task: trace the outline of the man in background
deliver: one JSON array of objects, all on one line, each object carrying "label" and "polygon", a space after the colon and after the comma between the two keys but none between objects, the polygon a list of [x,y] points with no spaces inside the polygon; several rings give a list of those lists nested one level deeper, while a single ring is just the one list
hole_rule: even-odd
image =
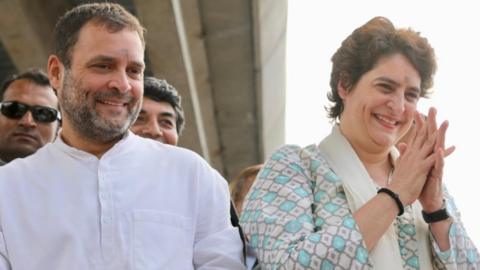
[{"label": "man in background", "polygon": [[[184,112],[181,103],[181,98],[176,89],[165,80],[158,79],[154,77],[145,77],[144,82],[144,96],[142,108],[136,121],[131,128],[131,131],[140,136],[158,141],[167,144],[176,146],[185,124]],[[231,223],[234,227],[238,227],[242,241],[244,238],[243,233],[239,225],[238,215],[234,207],[232,201],[230,204],[230,219]]]},{"label": "man in background", "polygon": [[7,163],[17,158],[22,158],[31,155],[47,143],[51,142],[55,139],[57,131],[60,125],[60,114],[58,110],[58,102],[57,97],[49,82],[48,77],[44,72],[32,69],[20,74],[8,77],[2,84],[0,90],[0,159]]},{"label": "man in background", "polygon": [[185,122],[183,110],[181,103],[181,98],[175,88],[166,81],[151,77],[145,77],[144,82],[144,97],[142,107],[138,117],[130,130],[140,136],[153,139],[171,145],[177,145],[179,137],[184,127]]}]

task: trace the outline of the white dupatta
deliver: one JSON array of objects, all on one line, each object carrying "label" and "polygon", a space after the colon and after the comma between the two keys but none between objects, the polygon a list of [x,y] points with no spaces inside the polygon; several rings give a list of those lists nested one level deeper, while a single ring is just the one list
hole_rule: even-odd
[{"label": "white dupatta", "polygon": [[[376,188],[365,167],[348,141],[343,135],[336,124],[332,130],[331,134],[324,139],[319,145],[319,149],[323,154],[336,174],[341,178],[343,186],[349,206],[352,212],[356,211],[377,194]],[[392,270],[403,270],[403,261],[401,257],[397,235],[393,223],[380,239],[369,255],[373,265],[373,269],[383,270],[387,269]],[[433,269],[431,256],[428,224],[424,223],[421,214],[421,206],[417,200],[412,206],[413,207],[416,233],[416,239],[418,243],[418,253],[421,270],[428,270]],[[398,158],[399,154],[396,148],[393,147],[390,155],[394,161]]]}]

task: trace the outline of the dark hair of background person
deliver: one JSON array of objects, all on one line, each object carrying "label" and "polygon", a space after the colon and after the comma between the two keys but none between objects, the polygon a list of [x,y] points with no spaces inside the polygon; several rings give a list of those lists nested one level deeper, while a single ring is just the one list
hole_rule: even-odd
[{"label": "dark hair of background person", "polygon": [[[31,69],[19,74],[14,74],[7,77],[2,83],[0,87],[0,101],[3,101],[4,95],[5,92],[8,88],[14,81],[21,80],[23,79],[28,80],[40,86],[50,86],[50,83],[48,77],[46,73],[39,69]],[[55,94],[57,93],[53,90]]]},{"label": "dark hair of background person", "polygon": [[[230,192],[232,200],[237,206],[239,202],[243,202],[244,198],[254,181],[247,183],[246,179],[250,177],[254,177],[255,178],[263,166],[263,164],[257,164],[244,168],[229,184]],[[242,209],[237,209],[240,210]]]},{"label": "dark hair of background person", "polygon": [[71,61],[71,53],[74,46],[78,39],[79,33],[84,25],[91,22],[96,25],[105,26],[110,32],[115,33],[126,28],[137,32],[145,48],[145,41],[144,37],[145,29],[142,27],[137,18],[120,5],[115,3],[91,3],[78,6],[69,11],[59,19],[55,27],[53,37],[53,54],[57,55],[65,66],[70,69]]},{"label": "dark hair of background person", "polygon": [[178,93],[176,89],[165,80],[161,80],[153,77],[146,76],[144,79],[144,96],[158,102],[166,102],[171,105],[175,112],[176,124],[176,129],[179,136],[183,130],[185,123],[184,113],[181,104],[181,98]]},{"label": "dark hair of background person", "polygon": [[429,94],[428,90],[433,86],[433,75],[435,74],[437,66],[434,51],[427,39],[411,29],[396,29],[392,22],[383,17],[375,17],[362,26],[358,28],[342,42],[341,46],[334,54],[331,59],[333,65],[331,73],[330,84],[331,90],[328,94],[328,98],[333,104],[327,108],[329,117],[333,120],[337,119],[343,111],[344,105],[337,88],[340,82],[347,91],[351,91],[362,76],[373,68],[381,57],[387,56],[399,53],[406,57],[418,72],[421,79],[421,91],[420,96],[425,97]]}]

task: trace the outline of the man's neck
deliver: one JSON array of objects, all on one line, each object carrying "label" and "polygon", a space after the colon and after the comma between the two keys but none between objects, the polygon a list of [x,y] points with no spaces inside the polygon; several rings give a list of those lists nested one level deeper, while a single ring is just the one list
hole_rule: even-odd
[{"label": "man's neck", "polygon": [[119,141],[122,139],[120,138],[107,142],[101,142],[89,139],[84,137],[73,129],[69,127],[62,127],[60,135],[61,139],[68,145],[70,146],[91,154],[95,156],[99,159],[111,148]]}]

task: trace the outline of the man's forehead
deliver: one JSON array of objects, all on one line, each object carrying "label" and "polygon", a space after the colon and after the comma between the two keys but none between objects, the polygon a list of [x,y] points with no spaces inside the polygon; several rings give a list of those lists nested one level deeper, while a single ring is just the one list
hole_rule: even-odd
[{"label": "man's forehead", "polygon": [[[95,58],[100,58],[113,60],[122,58],[127,59],[133,63],[144,66],[144,47],[140,37],[136,31],[126,28],[116,31],[112,31],[105,26],[97,23],[89,22],[82,27],[79,32],[78,38],[73,47],[71,55],[73,63],[76,59],[75,58],[81,59],[81,62],[91,61]],[[77,52],[81,52],[81,54],[77,54]]]},{"label": "man's forehead", "polygon": [[157,114],[170,114],[174,116],[175,115],[175,111],[172,105],[169,103],[165,101],[157,101],[145,96],[144,96],[142,108],[143,111],[152,113]]},{"label": "man's forehead", "polygon": [[57,107],[57,98],[51,86],[45,85],[40,85],[30,80],[26,79],[21,79],[15,81],[11,83],[4,93],[3,100],[13,100],[26,103],[30,105],[45,105],[53,107]]}]

